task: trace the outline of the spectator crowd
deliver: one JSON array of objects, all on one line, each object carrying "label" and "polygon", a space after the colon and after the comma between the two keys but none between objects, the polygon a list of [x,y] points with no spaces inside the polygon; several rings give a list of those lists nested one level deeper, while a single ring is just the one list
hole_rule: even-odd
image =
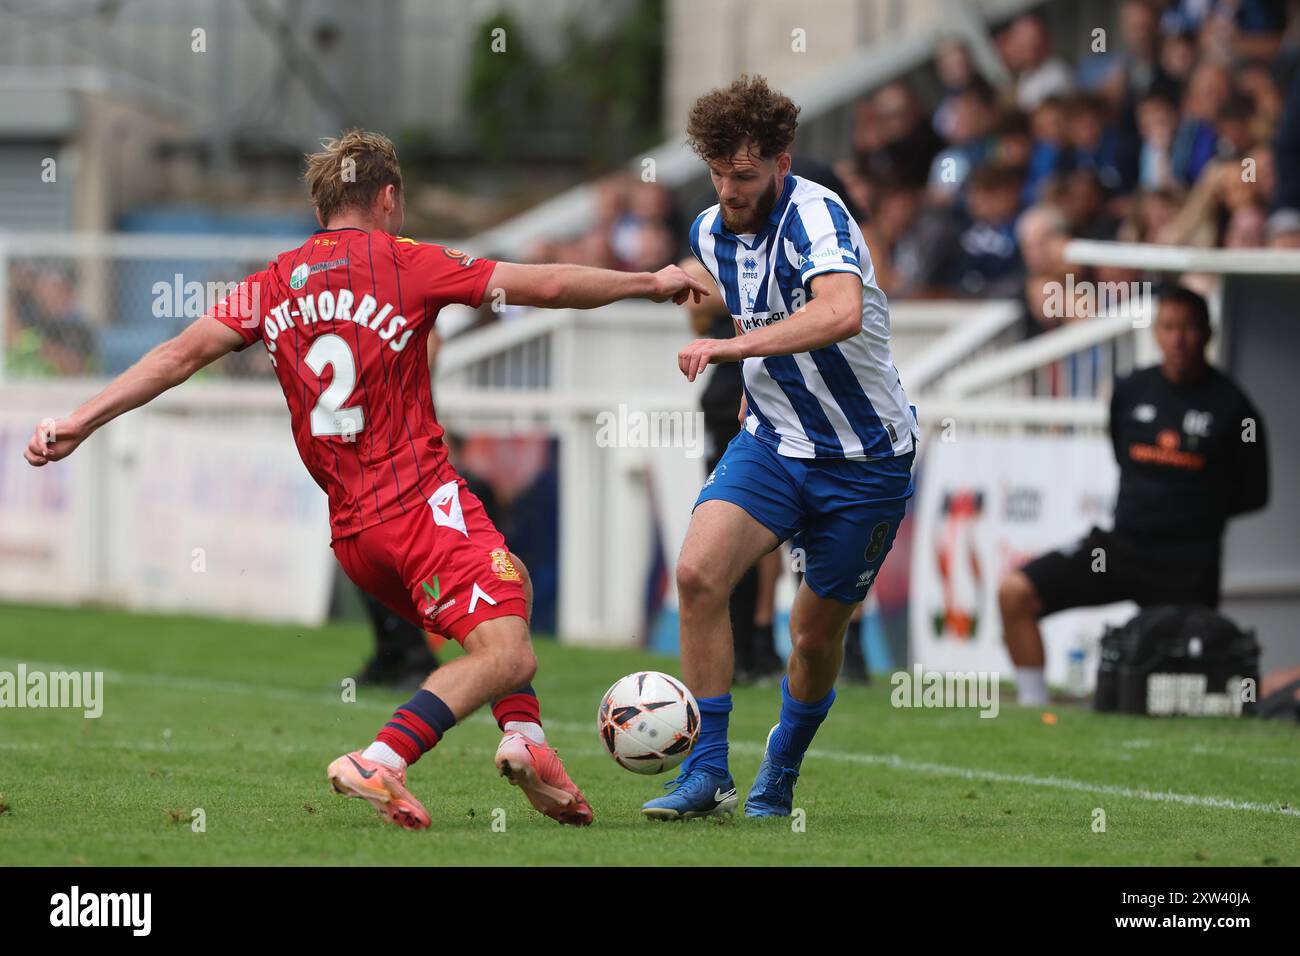
[{"label": "spectator crowd", "polygon": [[[1123,0],[1115,31],[1089,31],[1085,54],[1072,63],[1055,51],[1046,21],[1036,12],[1019,16],[994,35],[1004,79],[990,84],[961,40],[942,42],[934,60],[940,93],[928,98],[904,82],[892,82],[856,103],[852,139],[825,183],[858,210],[879,285],[892,298],[1020,298],[1025,305],[1027,335],[1085,315],[1057,316],[1045,291],[1071,273],[1074,282],[1132,283],[1144,277],[1134,269],[1068,267],[1063,252],[1070,238],[1229,248],[1300,248],[1300,29],[1295,4],[1282,0]],[[615,268],[656,269],[684,255],[685,224],[667,189],[619,174],[597,183],[599,213],[589,232],[573,241],[540,243],[534,261],[569,261]]]},{"label": "spectator crowd", "polygon": [[852,156],[837,164],[849,198],[868,212],[863,227],[881,287],[892,297],[1022,297],[1030,335],[1068,319],[1045,307],[1049,284],[1063,284],[1067,271],[1076,281],[1131,283],[1144,277],[1134,269],[1068,267],[1062,254],[1070,238],[1227,248],[1300,248],[1300,87],[1295,9],[1283,0],[1125,0],[1120,7],[1117,37],[1094,30],[1087,39],[1090,52],[1073,65],[1054,52],[1045,21],[1032,13],[1017,18],[994,37],[1008,81],[993,87],[979,73],[968,50],[957,41],[945,42],[935,57],[942,95],[928,112],[910,87],[894,82],[858,103]]}]

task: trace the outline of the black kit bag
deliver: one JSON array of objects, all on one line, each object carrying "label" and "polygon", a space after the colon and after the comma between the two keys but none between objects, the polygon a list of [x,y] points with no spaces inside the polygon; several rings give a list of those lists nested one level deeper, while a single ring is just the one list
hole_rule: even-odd
[{"label": "black kit bag", "polygon": [[1241,716],[1255,713],[1259,673],[1259,647],[1253,632],[1245,632],[1228,619],[1207,608],[1193,605],[1159,605],[1145,608],[1124,625],[1108,629],[1102,639],[1094,706],[1096,711],[1156,715]]}]

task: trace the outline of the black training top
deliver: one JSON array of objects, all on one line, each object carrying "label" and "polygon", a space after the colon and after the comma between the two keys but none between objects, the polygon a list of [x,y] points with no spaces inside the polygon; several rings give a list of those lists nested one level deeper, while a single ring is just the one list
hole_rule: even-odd
[{"label": "black training top", "polygon": [[1158,366],[1144,369],[1116,382],[1110,408],[1110,434],[1121,473],[1115,519],[1116,533],[1145,540],[1219,540],[1228,517],[1263,507],[1268,497],[1268,466],[1263,421],[1247,396],[1230,378],[1211,366],[1196,384],[1173,384]]}]

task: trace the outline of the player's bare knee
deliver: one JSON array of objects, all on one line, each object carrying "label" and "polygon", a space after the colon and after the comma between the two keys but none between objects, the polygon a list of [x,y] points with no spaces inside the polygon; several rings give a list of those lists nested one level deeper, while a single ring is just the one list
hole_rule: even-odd
[{"label": "player's bare knee", "polygon": [[839,639],[812,629],[796,628],[791,635],[792,650],[799,656],[811,659],[827,658],[834,654],[838,648]]},{"label": "player's bare knee", "polygon": [[1017,573],[1012,573],[1002,578],[998,585],[997,596],[1000,611],[1004,618],[1020,616],[1020,608],[1023,598],[1022,584],[1018,579]]},{"label": "player's bare knee", "polygon": [[509,671],[509,676],[518,686],[527,683],[536,671],[537,661],[527,629],[519,619],[511,619],[512,623],[517,623],[522,626],[511,629],[508,639],[500,643],[500,652],[507,662],[504,669]]},{"label": "player's bare knee", "polygon": [[517,649],[504,668],[506,672],[505,679],[507,686],[511,688],[518,688],[530,684],[537,672],[537,659],[530,642]]},{"label": "player's bare knee", "polygon": [[495,682],[507,691],[529,683],[536,671],[537,663],[526,622],[514,615],[488,620],[471,631],[464,643],[467,653],[488,666]]},{"label": "player's bare knee", "polygon": [[727,584],[716,565],[712,566],[692,556],[683,555],[678,562],[676,570],[676,581],[679,598],[682,602],[692,602],[726,601],[728,594]]},{"label": "player's bare knee", "polygon": [[1003,618],[1036,618],[1041,610],[1041,602],[1032,581],[1022,572],[1014,572],[1001,579],[998,590],[998,599]]},{"label": "player's bare knee", "polygon": [[529,684],[537,671],[537,660],[526,630],[521,628],[517,633],[511,633],[494,642],[489,651],[492,661],[492,668],[501,687],[509,690]]}]

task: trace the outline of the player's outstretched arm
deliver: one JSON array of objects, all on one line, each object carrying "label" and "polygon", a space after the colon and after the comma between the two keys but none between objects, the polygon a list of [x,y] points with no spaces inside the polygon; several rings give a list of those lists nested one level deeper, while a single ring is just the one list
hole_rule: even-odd
[{"label": "player's outstretched arm", "polygon": [[499,289],[509,304],[551,308],[595,308],[625,299],[642,298],[658,302],[671,301],[682,305],[692,294],[697,302],[710,293],[704,285],[674,264],[653,273],[631,273],[570,264],[535,265],[499,262],[484,292],[484,302],[494,299]]},{"label": "player's outstretched arm", "polygon": [[679,369],[692,382],[709,364],[775,355],[789,355],[816,350],[853,337],[862,330],[862,281],[856,274],[847,272],[828,272],[814,277],[811,283],[813,298],[807,304],[785,320],[731,339],[698,339],[679,352]]},{"label": "player's outstretched arm", "polygon": [[115,379],[99,394],[81,406],[67,418],[51,422],[49,418],[38,424],[24,456],[31,465],[38,466],[67,457],[95,430],[122,414],[147,403],[168,389],[186,380],[200,369],[243,344],[240,334],[211,316],[202,316],[179,335],[157,346]]}]

